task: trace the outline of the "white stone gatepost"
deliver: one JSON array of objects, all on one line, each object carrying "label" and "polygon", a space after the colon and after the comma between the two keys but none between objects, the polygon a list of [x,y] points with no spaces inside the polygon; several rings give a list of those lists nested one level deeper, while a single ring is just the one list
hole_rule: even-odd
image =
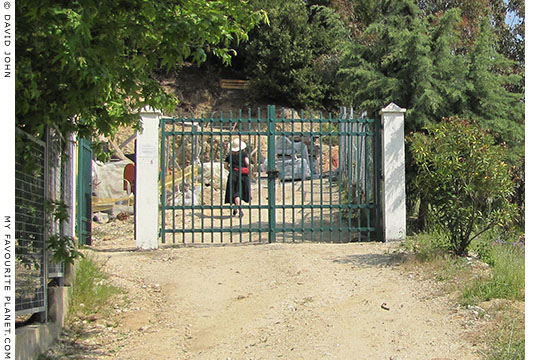
[{"label": "white stone gatepost", "polygon": [[393,103],[391,103],[380,111],[382,131],[382,199],[382,220],[384,241],[405,241],[406,232],[405,159],[404,124],[404,115],[407,109],[403,109]]},{"label": "white stone gatepost", "polygon": [[142,131],[137,133],[136,144],[135,213],[135,235],[137,248],[146,249],[154,249],[158,248],[158,242],[159,192],[158,185],[159,165],[159,123],[162,113],[146,106],[140,113],[141,119]]}]

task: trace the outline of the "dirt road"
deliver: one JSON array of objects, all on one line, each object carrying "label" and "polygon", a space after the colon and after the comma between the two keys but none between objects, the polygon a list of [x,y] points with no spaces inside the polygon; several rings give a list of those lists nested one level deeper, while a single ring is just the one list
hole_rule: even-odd
[{"label": "dirt road", "polygon": [[118,303],[111,318],[85,320],[90,337],[82,342],[78,359],[383,359],[478,359],[477,346],[468,340],[468,316],[438,290],[436,285],[419,279],[415,274],[395,261],[397,246],[379,243],[321,244],[314,243],[294,244],[232,245],[227,246],[167,248],[151,251],[134,251],[134,243],[128,230],[133,225],[117,221],[95,229],[96,242],[91,253],[104,260],[112,281],[128,291],[128,305]]}]

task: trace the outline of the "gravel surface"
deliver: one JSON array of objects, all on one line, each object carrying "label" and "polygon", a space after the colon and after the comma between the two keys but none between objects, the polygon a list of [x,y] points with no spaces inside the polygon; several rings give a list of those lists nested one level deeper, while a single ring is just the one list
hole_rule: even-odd
[{"label": "gravel surface", "polygon": [[459,309],[435,282],[422,280],[417,272],[401,265],[399,244],[369,243],[329,244],[317,243],[174,247],[166,247],[151,251],[136,250],[133,238],[133,218],[94,227],[94,244],[89,252],[106,263],[105,267],[111,282],[127,290],[127,302],[118,300],[111,316],[82,318],[75,322],[78,334],[68,331],[57,346],[49,351],[49,355],[65,354],[60,358],[79,359],[394,359],[479,359],[478,347],[469,336],[474,326],[470,311]]}]

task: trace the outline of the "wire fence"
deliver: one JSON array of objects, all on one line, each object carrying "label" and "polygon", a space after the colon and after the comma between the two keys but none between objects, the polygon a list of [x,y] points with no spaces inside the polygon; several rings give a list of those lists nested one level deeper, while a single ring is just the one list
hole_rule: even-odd
[{"label": "wire fence", "polygon": [[52,234],[58,234],[68,236],[72,235],[73,221],[71,214],[68,210],[68,220],[60,223],[53,218],[47,208],[48,203],[57,203],[70,204],[73,192],[72,179],[72,170],[73,152],[72,147],[66,146],[66,140],[56,131],[52,129],[47,130],[43,140],[37,138],[17,128],[16,133],[16,165],[15,180],[16,200],[15,204],[16,268],[15,280],[16,284],[16,317],[37,313],[45,313],[47,306],[47,285],[53,279],[58,279],[57,284],[63,283],[64,265],[54,263],[50,252],[47,248],[48,237]]}]

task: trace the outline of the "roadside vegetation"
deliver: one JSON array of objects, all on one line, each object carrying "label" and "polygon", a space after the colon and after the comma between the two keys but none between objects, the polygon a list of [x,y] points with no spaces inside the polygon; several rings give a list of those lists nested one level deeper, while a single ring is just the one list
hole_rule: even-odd
[{"label": "roadside vegetation", "polygon": [[98,315],[104,317],[109,315],[112,309],[111,305],[116,298],[125,292],[120,288],[112,285],[103,269],[105,265],[91,256],[86,256],[79,261],[76,268],[75,283],[73,290],[72,304],[71,304],[68,316],[68,322],[76,318]]},{"label": "roadside vegetation", "polygon": [[64,337],[60,339],[56,345],[40,356],[37,360],[55,360],[76,358],[88,351],[85,341],[95,336],[95,332],[89,330],[88,324],[102,322],[104,327],[113,328],[117,326],[111,316],[118,304],[126,304],[125,290],[112,284],[104,270],[105,263],[90,254],[86,253],[84,257],[77,260],[73,291],[63,331]]},{"label": "roadside vegetation", "polygon": [[417,170],[417,175],[413,184],[427,203],[426,231],[411,235],[407,240],[405,246],[415,262],[422,264],[422,270],[430,277],[445,284],[447,291],[455,294],[457,303],[475,312],[477,316],[490,319],[481,340],[486,345],[482,351],[486,359],[524,359],[524,352],[525,238],[519,219],[517,205],[510,200],[516,190],[507,158],[505,144],[497,144],[492,135],[473,122],[455,118],[427,126],[424,132],[417,132],[407,137],[413,162]]},{"label": "roadside vegetation", "polygon": [[457,256],[453,253],[451,244],[444,236],[434,231],[409,236],[403,246],[410,255],[405,263],[410,266],[417,266],[425,276],[441,283],[445,291],[454,295],[456,303],[463,307],[476,312],[479,318],[490,317],[484,331],[478,335],[479,341],[485,345],[481,351],[485,359],[492,360],[525,359],[525,319],[524,308],[525,286],[525,240],[514,232],[510,234],[502,232],[497,229],[490,232],[473,241],[468,256]]}]

